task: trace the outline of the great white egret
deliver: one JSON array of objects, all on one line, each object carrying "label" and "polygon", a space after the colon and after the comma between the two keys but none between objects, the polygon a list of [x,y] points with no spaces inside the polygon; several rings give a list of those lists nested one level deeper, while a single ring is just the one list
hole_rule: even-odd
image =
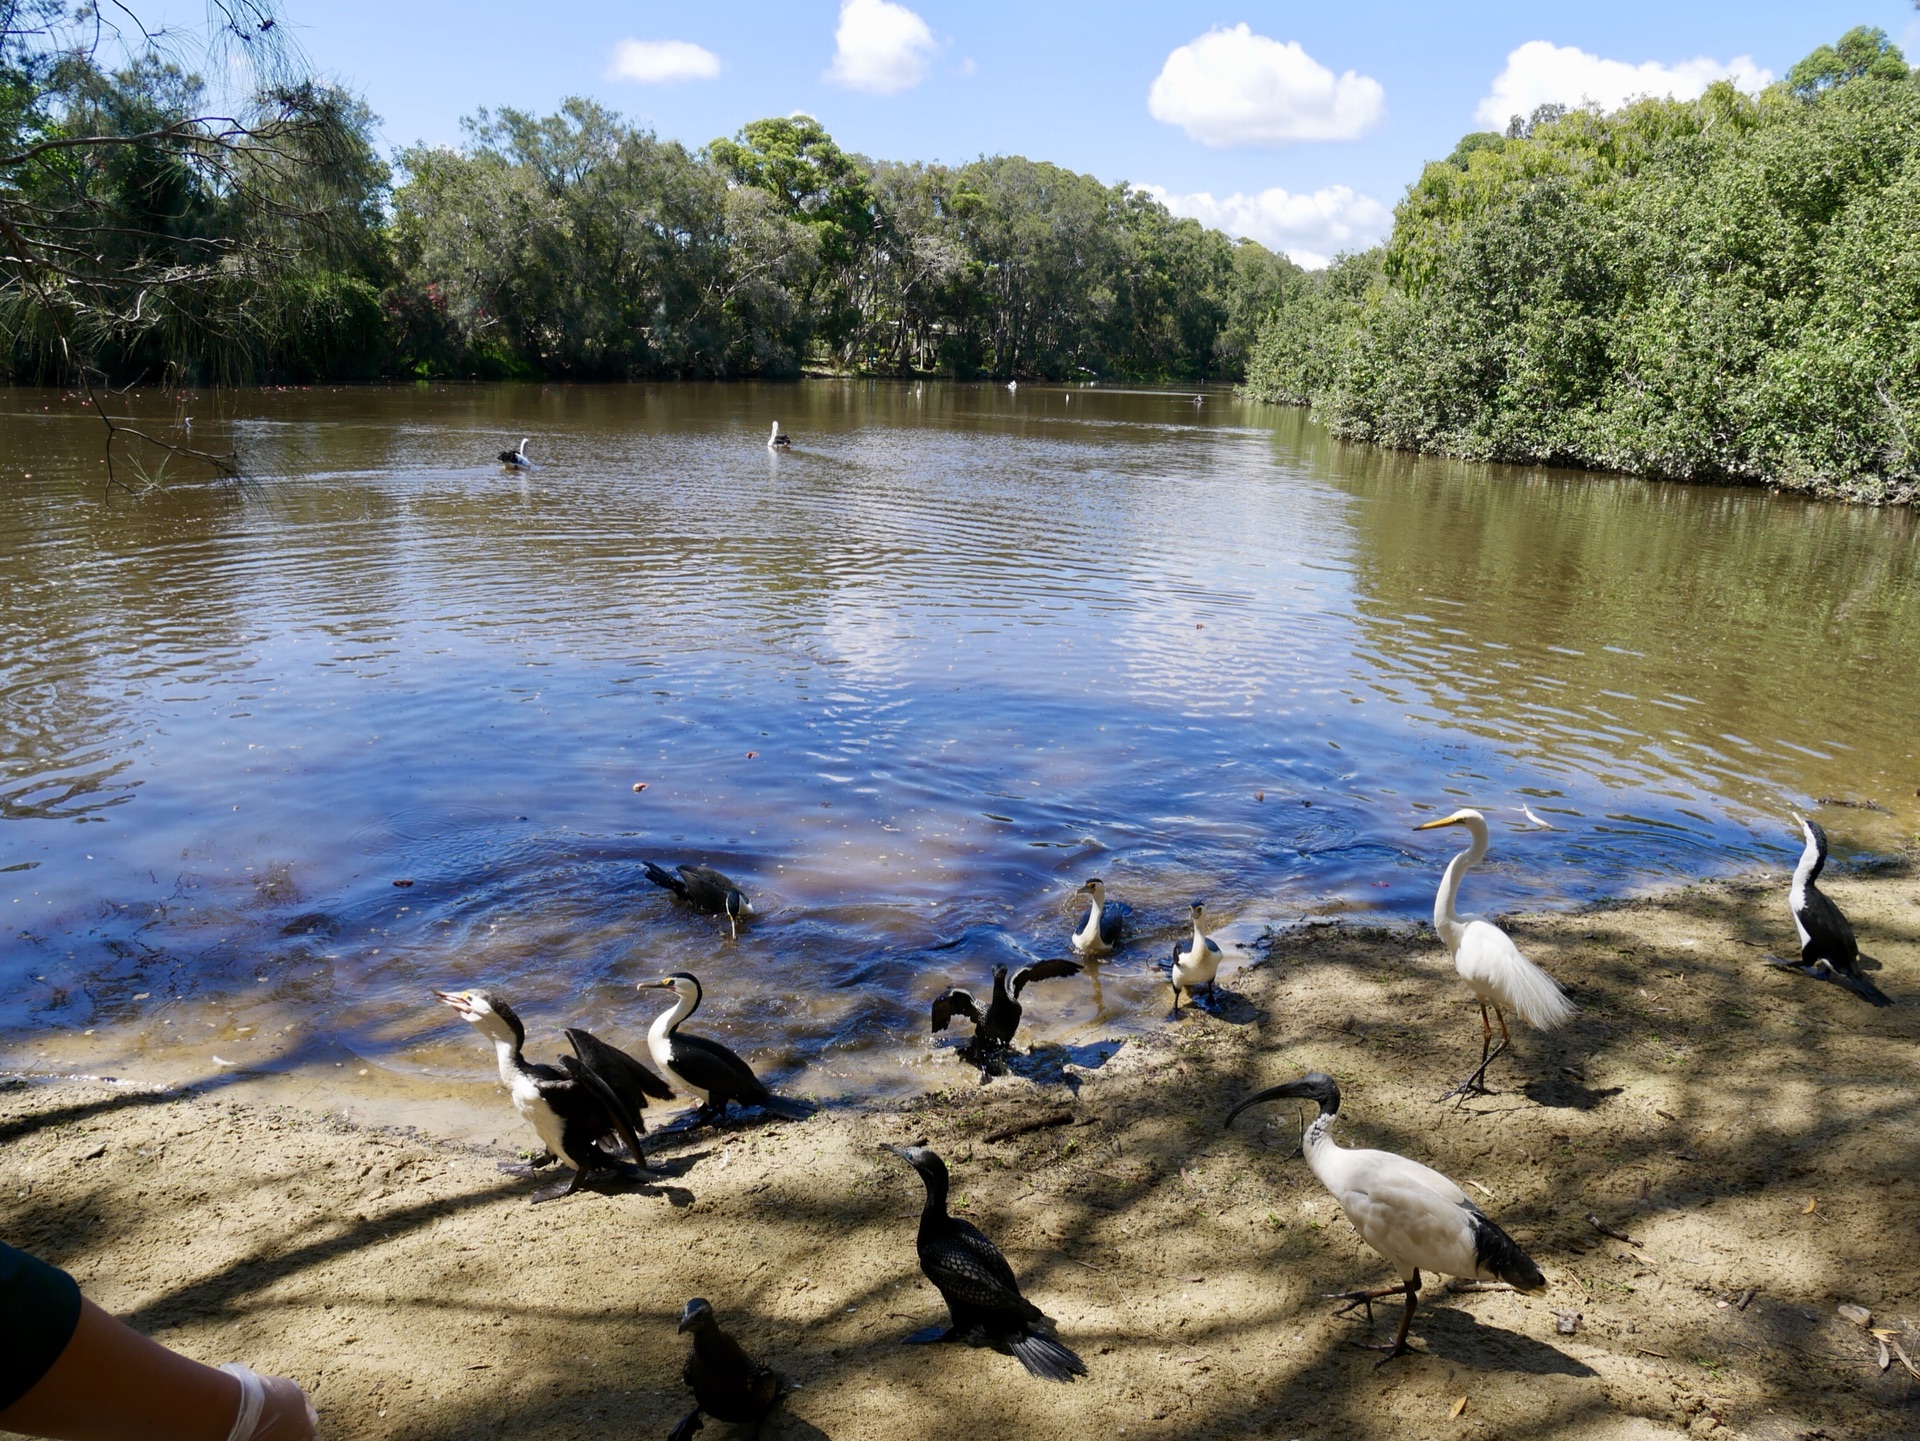
[{"label": "great white egret", "polygon": [[1789,908],[1802,946],[1798,963],[1769,957],[1770,963],[1792,969],[1814,978],[1833,981],[1874,1004],[1885,1007],[1893,1002],[1860,971],[1858,946],[1851,924],[1835,903],[1815,885],[1828,857],[1828,841],[1822,826],[1795,813],[1794,818],[1801,828],[1805,843],[1789,891]]},{"label": "great white egret", "polygon": [[[1464,873],[1487,855],[1489,831],[1483,814],[1467,807],[1414,828],[1418,831],[1458,825],[1468,829],[1471,844],[1449,861],[1436,897],[1432,923],[1451,953],[1457,973],[1471,986],[1480,1003],[1483,1023],[1483,1055],[1473,1074],[1440,1099],[1488,1092],[1483,1079],[1488,1067],[1511,1043],[1504,1011],[1511,1010],[1525,1022],[1541,1029],[1552,1029],[1570,1018],[1575,1008],[1551,977],[1524,956],[1506,933],[1486,919],[1458,914],[1455,904]],[[1499,1046],[1491,1049],[1493,1029],[1486,1012],[1491,1004],[1501,1032]]]},{"label": "great white egret", "polygon": [[1325,1073],[1312,1072],[1298,1080],[1258,1092],[1237,1104],[1227,1117],[1227,1124],[1250,1106],[1293,1096],[1316,1101],[1320,1111],[1303,1136],[1305,1161],[1365,1241],[1394,1267],[1403,1280],[1400,1286],[1341,1293],[1330,1298],[1347,1302],[1340,1314],[1364,1303],[1371,1319],[1371,1302],[1400,1292],[1406,1300],[1396,1337],[1379,1364],[1411,1350],[1407,1337],[1421,1283],[1420,1270],[1456,1277],[1505,1281],[1519,1291],[1532,1294],[1545,1288],[1545,1278],[1531,1258],[1450,1179],[1417,1161],[1386,1151],[1342,1148],[1328,1134],[1341,1100],[1338,1084]]}]

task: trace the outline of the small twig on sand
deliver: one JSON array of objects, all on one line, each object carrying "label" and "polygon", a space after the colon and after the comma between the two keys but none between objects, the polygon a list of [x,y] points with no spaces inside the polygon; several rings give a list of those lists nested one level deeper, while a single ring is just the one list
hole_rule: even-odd
[{"label": "small twig on sand", "polygon": [[1735,1303],[1737,1310],[1745,1311],[1755,1296],[1757,1288],[1749,1287],[1742,1290],[1738,1296]]},{"label": "small twig on sand", "polygon": [[1606,1236],[1638,1247],[1644,1244],[1640,1241],[1605,1224],[1594,1213],[1590,1212],[1584,1217],[1597,1231]]},{"label": "small twig on sand", "polygon": [[1002,1141],[1042,1129],[1071,1123],[1073,1115],[1070,1109],[1063,1109],[997,1129],[984,1135],[984,1141],[989,1143]]}]

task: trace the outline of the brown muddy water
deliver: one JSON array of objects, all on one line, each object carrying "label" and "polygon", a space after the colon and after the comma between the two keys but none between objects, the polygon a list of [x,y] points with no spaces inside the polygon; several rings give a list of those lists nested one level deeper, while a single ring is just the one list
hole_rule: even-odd
[{"label": "brown muddy water", "polygon": [[[985,983],[993,962],[1065,952],[1073,888],[1096,873],[1131,907],[1132,941],[1101,975],[1028,991],[1029,1034],[1055,1059],[1095,1066],[1128,1031],[1164,1024],[1163,961],[1193,898],[1205,898],[1233,957],[1265,928],[1333,914],[1424,917],[1453,837],[1410,834],[1434,808],[1474,803],[1495,818],[1494,857],[1467,889],[1480,909],[1574,902],[1702,874],[1790,864],[1792,808],[1815,808],[1842,855],[1901,843],[1920,822],[1920,584],[1913,515],[1574,473],[1463,465],[1339,445],[1299,413],[1209,393],[816,382],[794,385],[419,388],[190,397],[196,443],[237,446],[254,481],[213,486],[177,469],[164,492],[107,495],[98,420],[60,392],[0,391],[0,1062],[15,1068],[262,1084],[326,1105],[497,1106],[485,1052],[431,990],[488,983],[516,1001],[543,1057],[570,1023],[635,1043],[658,1004],[633,982],[687,968],[708,988],[700,1022],[800,1091],[881,1096],[967,1074],[925,1034],[927,1001],[948,983]],[[707,860],[740,879],[759,913],[737,943],[645,882],[641,861]],[[507,473],[492,458],[525,434],[536,469]],[[791,454],[764,448],[775,418],[796,436]]]}]

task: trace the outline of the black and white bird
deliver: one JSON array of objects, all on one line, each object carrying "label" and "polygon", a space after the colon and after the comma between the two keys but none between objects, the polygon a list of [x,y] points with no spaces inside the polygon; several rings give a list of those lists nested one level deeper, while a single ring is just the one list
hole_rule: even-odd
[{"label": "black and white bird", "polygon": [[1238,1103],[1227,1116],[1227,1125],[1250,1106],[1288,1097],[1316,1101],[1320,1112],[1305,1132],[1302,1144],[1306,1163],[1365,1241],[1394,1267],[1403,1280],[1399,1286],[1353,1291],[1329,1298],[1346,1302],[1339,1315],[1365,1304],[1370,1320],[1372,1302],[1397,1293],[1406,1296],[1398,1331],[1380,1364],[1412,1349],[1406,1342],[1421,1283],[1421,1270],[1462,1278],[1504,1281],[1523,1294],[1544,1290],[1545,1278],[1532,1259],[1453,1182],[1429,1167],[1392,1152],[1341,1148],[1328,1133],[1341,1101],[1338,1085],[1325,1073],[1313,1072],[1295,1081],[1263,1090]]},{"label": "black and white bird", "polygon": [[1112,951],[1120,940],[1123,924],[1123,909],[1119,904],[1106,902],[1104,882],[1098,877],[1087,880],[1077,893],[1089,897],[1089,910],[1085,919],[1072,936],[1072,948],[1086,957],[1097,957]]},{"label": "black and white bird", "polygon": [[[1467,849],[1454,855],[1446,868],[1434,905],[1433,924],[1451,953],[1457,974],[1471,986],[1480,1004],[1483,1023],[1483,1054],[1472,1075],[1440,1099],[1487,1093],[1484,1077],[1490,1062],[1506,1050],[1510,1042],[1505,1012],[1511,1011],[1528,1024],[1543,1030],[1555,1028],[1574,1015],[1575,1007],[1552,978],[1522,954],[1509,936],[1491,921],[1457,912],[1455,905],[1464,873],[1486,856],[1489,834],[1484,815],[1470,807],[1415,827],[1419,831],[1459,825],[1467,829],[1471,838]],[[1486,1012],[1490,1004],[1500,1025],[1499,1047],[1492,1048],[1493,1029]]]},{"label": "black and white bird", "polygon": [[925,1200],[916,1238],[916,1250],[922,1271],[941,1294],[949,1310],[950,1326],[933,1326],[906,1338],[913,1344],[955,1341],[982,1342],[998,1350],[1010,1351],[1033,1376],[1066,1384],[1088,1371],[1082,1359],[1053,1336],[1053,1322],[1022,1295],[1017,1281],[1003,1254],[976,1226],[947,1212],[949,1176],[942,1158],[922,1145],[882,1147],[912,1164],[925,1184]]},{"label": "black and white bird", "polygon": [[726,875],[705,864],[681,865],[669,871],[649,861],[643,863],[646,877],[654,884],[675,894],[692,909],[703,914],[726,915],[732,935],[737,940],[740,919],[753,914],[753,907],[742,889]]},{"label": "black and white bird", "polygon": [[676,1004],[653,1021],[648,1033],[649,1056],[669,1081],[701,1102],[695,1122],[717,1122],[723,1119],[729,1101],[748,1107],[758,1107],[788,1119],[801,1119],[813,1113],[809,1104],[773,1094],[740,1056],[725,1046],[707,1038],[681,1032],[678,1027],[696,1011],[703,997],[700,982],[691,974],[683,972],[640,984],[639,989],[667,988],[676,995]]},{"label": "black and white bird", "polygon": [[730,1423],[751,1423],[757,1428],[779,1400],[781,1388],[777,1374],[750,1358],[736,1340],[719,1326],[709,1301],[696,1297],[685,1304],[677,1328],[681,1334],[692,1334],[692,1344],[683,1369],[683,1382],[693,1393],[696,1407],[670,1431],[668,1441],[689,1441],[703,1426],[702,1415]]},{"label": "black and white bird", "polygon": [[1890,1006],[1893,1001],[1860,971],[1858,945],[1851,924],[1833,901],[1815,885],[1828,857],[1828,840],[1821,825],[1794,813],[1804,838],[1804,848],[1795,870],[1789,895],[1789,907],[1801,945],[1799,962],[1769,957],[1770,962],[1814,978],[1832,981],[1877,1006]]},{"label": "black and white bird", "polygon": [[1173,990],[1173,1015],[1177,1017],[1183,990],[1191,1003],[1195,989],[1206,986],[1209,1001],[1214,1000],[1217,971],[1221,958],[1221,948],[1204,932],[1204,904],[1196,900],[1190,907],[1191,934],[1185,943],[1176,946],[1170,965],[1169,977]]},{"label": "black and white bird", "polygon": [[[649,1098],[671,1101],[673,1091],[639,1060],[578,1028],[563,1031],[575,1054],[560,1057],[556,1067],[526,1061],[523,1054],[526,1033],[521,1019],[501,995],[488,989],[434,993],[493,1043],[501,1082],[507,1088],[517,1113],[532,1125],[547,1150],[546,1160],[559,1159],[575,1169],[569,1182],[542,1190],[532,1198],[537,1202],[576,1192],[590,1173],[611,1171],[627,1179],[638,1179],[646,1163],[639,1136],[644,1129],[641,1114]],[[603,1148],[604,1139],[616,1135],[634,1156],[630,1165]]]},{"label": "black and white bird", "polygon": [[506,450],[498,453],[498,459],[502,465],[513,468],[531,468],[531,463],[526,453],[530,438],[522,438],[516,450]]},{"label": "black and white bird", "polygon": [[994,965],[992,998],[983,1012],[971,992],[949,987],[931,1003],[931,1029],[935,1034],[945,1031],[956,1014],[966,1016],[975,1023],[974,1034],[962,1053],[982,1062],[994,1052],[1011,1048],[1023,1013],[1019,996],[1029,982],[1080,974],[1081,963],[1063,959],[1040,960],[1010,974],[1007,964]]},{"label": "black and white bird", "polygon": [[778,421],[773,421],[770,437],[766,447],[771,450],[789,450],[791,446],[791,440],[789,435],[782,431]]}]

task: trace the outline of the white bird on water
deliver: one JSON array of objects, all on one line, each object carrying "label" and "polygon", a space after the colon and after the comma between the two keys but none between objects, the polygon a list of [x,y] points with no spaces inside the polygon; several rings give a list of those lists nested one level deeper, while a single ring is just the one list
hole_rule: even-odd
[{"label": "white bird on water", "polygon": [[[1434,905],[1433,923],[1452,955],[1457,973],[1472,987],[1480,1003],[1483,1023],[1483,1053],[1479,1065],[1467,1079],[1440,1098],[1488,1093],[1483,1077],[1491,1061],[1507,1049],[1510,1041],[1504,1010],[1511,1010],[1528,1025],[1550,1030],[1570,1018],[1575,1008],[1551,977],[1524,956],[1504,930],[1483,918],[1458,914],[1455,904],[1464,873],[1486,857],[1489,835],[1485,817],[1477,810],[1465,808],[1414,828],[1421,831],[1456,825],[1466,827],[1472,839],[1468,848],[1453,857],[1445,871]],[[1486,1014],[1492,1004],[1502,1037],[1497,1048],[1492,1048],[1492,1026]]]},{"label": "white bird on water", "polygon": [[531,468],[531,462],[525,452],[531,438],[522,438],[516,450],[498,452],[498,458],[502,465],[512,468]]},{"label": "white bird on water", "polygon": [[777,420],[772,423],[772,429],[767,445],[768,450],[787,450],[791,448],[791,438],[781,430],[780,424]]},{"label": "white bird on water", "polygon": [[1341,1100],[1338,1085],[1325,1073],[1313,1072],[1293,1082],[1263,1090],[1237,1104],[1226,1118],[1228,1126],[1246,1108],[1271,1100],[1298,1096],[1317,1102],[1320,1111],[1303,1136],[1302,1147],[1307,1164],[1369,1246],[1386,1259],[1403,1279],[1399,1286],[1341,1293],[1331,1298],[1346,1302],[1340,1314],[1365,1304],[1370,1320],[1372,1301],[1398,1293],[1406,1297],[1397,1335],[1379,1364],[1412,1350],[1407,1341],[1423,1270],[1449,1276],[1504,1281],[1523,1294],[1544,1290],[1545,1278],[1534,1261],[1451,1180],[1427,1166],[1392,1152],[1342,1148],[1328,1134]]}]

